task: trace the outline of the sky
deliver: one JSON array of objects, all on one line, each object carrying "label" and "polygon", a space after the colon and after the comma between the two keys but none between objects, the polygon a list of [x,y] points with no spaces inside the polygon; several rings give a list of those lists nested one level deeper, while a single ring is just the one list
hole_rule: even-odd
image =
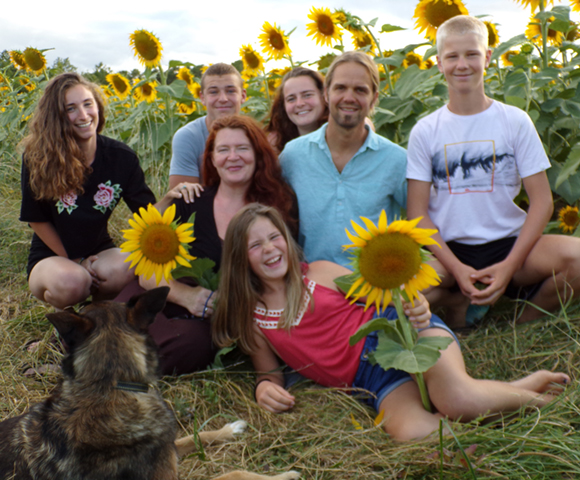
[{"label": "sky", "polygon": [[[95,65],[101,62],[115,71],[122,70],[142,69],[129,44],[129,34],[138,29],[147,29],[159,38],[163,47],[162,66],[167,66],[170,60],[204,64],[220,62],[233,62],[239,59],[239,50],[242,45],[251,44],[256,50],[261,50],[258,39],[264,21],[275,23],[287,33],[296,27],[289,40],[294,60],[312,62],[333,49],[329,47],[318,47],[312,38],[306,36],[306,23],[312,22],[307,17],[312,7],[342,8],[367,21],[378,18],[377,27],[390,23],[408,30],[381,34],[379,38],[383,49],[401,48],[411,43],[421,43],[425,40],[414,27],[413,13],[419,0],[329,0],[313,2],[302,0],[285,1],[275,0],[116,0],[102,0],[93,4],[67,0],[28,0],[23,4],[17,1],[3,1],[0,20],[0,50],[22,50],[29,46],[41,49],[53,49],[45,53],[48,63],[52,64],[57,57],[66,58],[81,72],[93,71]],[[497,23],[501,41],[505,41],[524,32],[531,12],[512,0],[463,0],[471,15],[490,15],[484,19]],[[568,5],[567,0],[555,0],[555,4]],[[279,65],[268,63],[267,67],[271,68]]]}]

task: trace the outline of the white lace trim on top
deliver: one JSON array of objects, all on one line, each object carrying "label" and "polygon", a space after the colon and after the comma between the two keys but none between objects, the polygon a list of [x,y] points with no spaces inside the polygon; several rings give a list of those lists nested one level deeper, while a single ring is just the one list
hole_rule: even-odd
[{"label": "white lace trim on top", "polygon": [[[263,317],[264,319],[254,317],[254,320],[260,328],[267,329],[277,329],[279,320],[283,313],[283,309],[273,310],[267,310],[261,307],[256,307],[253,314]],[[302,306],[296,319],[292,322],[291,326],[295,326],[299,325],[309,304],[309,296],[305,294],[304,297]],[[312,296],[317,283],[312,280],[309,280],[307,286],[308,290]],[[274,320],[267,320],[270,318],[274,318]]]}]

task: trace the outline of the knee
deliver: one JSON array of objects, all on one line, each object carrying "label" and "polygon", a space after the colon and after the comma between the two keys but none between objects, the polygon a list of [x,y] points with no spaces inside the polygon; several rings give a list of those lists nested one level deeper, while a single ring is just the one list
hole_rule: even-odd
[{"label": "knee", "polygon": [[468,421],[485,412],[478,412],[478,403],[472,394],[473,390],[463,383],[453,386],[449,385],[444,391],[430,392],[430,398],[437,411],[444,417],[454,420],[460,420]]},{"label": "knee", "polygon": [[55,280],[47,286],[44,299],[58,308],[63,308],[67,306],[76,304],[86,299],[90,294],[90,289],[92,282],[90,275],[83,268],[75,268],[55,276]]},{"label": "knee", "polygon": [[441,417],[439,414],[431,414],[424,412],[431,418],[426,418],[422,416],[415,418],[408,417],[396,419],[391,419],[384,422],[383,427],[384,431],[395,441],[404,442],[423,439],[438,430]]}]

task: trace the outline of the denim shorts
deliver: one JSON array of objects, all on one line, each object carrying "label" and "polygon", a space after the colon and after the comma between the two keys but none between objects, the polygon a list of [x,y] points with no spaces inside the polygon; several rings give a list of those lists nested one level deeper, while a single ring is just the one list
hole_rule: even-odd
[{"label": "denim shorts", "polygon": [[[379,406],[384,398],[402,384],[412,380],[411,376],[409,373],[391,368],[385,371],[379,364],[372,365],[367,356],[376,349],[378,342],[378,330],[368,335],[366,338],[364,347],[361,353],[360,362],[352,387],[370,392],[370,395],[362,392],[354,394],[363,402],[374,407],[376,411],[379,411]],[[459,345],[458,339],[455,335],[439,317],[432,315],[429,328],[441,328],[450,333]],[[375,314],[375,318],[381,317],[393,320],[397,318],[397,313],[395,307],[389,307],[379,315]]]}]

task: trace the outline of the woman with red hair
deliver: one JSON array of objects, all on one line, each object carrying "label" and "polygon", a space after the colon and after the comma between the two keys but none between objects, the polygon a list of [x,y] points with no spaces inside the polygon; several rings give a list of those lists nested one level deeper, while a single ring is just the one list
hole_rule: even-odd
[{"label": "woman with red hair", "polygon": [[[175,200],[176,216],[180,222],[185,222],[195,213],[194,235],[196,239],[190,246],[190,254],[199,258],[209,258],[215,262],[215,272],[220,269],[223,240],[231,218],[248,203],[258,202],[274,207],[280,212],[292,232],[296,235],[298,214],[294,192],[283,179],[277,156],[259,124],[249,117],[235,115],[221,118],[213,122],[206,144],[202,173],[204,189],[195,201],[188,201],[192,196]],[[167,306],[150,327],[150,333],[159,347],[162,374],[182,374],[205,368],[213,359],[217,350],[211,339],[210,319],[213,312],[214,293],[191,282],[171,281]],[[140,289],[135,283],[128,287],[117,297],[117,301],[126,301]],[[149,289],[158,286],[153,277],[148,280],[141,277],[139,281],[141,288]],[[186,185],[178,185],[175,189],[186,189]],[[169,207],[160,203],[157,208]]]}]

